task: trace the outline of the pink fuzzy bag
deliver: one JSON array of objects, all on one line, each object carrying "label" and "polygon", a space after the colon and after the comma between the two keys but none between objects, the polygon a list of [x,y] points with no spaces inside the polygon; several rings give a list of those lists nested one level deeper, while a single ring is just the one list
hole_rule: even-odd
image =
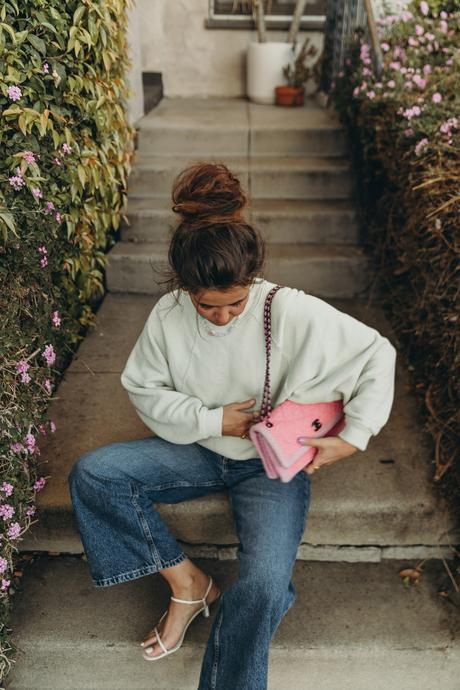
[{"label": "pink fuzzy bag", "polygon": [[267,295],[264,310],[264,323],[266,350],[266,372],[263,398],[261,408],[260,421],[249,428],[249,436],[260,454],[267,476],[273,479],[278,478],[283,482],[287,482],[314,459],[318,448],[301,445],[297,440],[298,436],[317,437],[337,435],[346,425],[343,409],[343,400],[320,403],[299,403],[287,400],[271,411],[269,364],[270,360],[271,326],[271,302],[278,289],[283,286],[277,285]]}]

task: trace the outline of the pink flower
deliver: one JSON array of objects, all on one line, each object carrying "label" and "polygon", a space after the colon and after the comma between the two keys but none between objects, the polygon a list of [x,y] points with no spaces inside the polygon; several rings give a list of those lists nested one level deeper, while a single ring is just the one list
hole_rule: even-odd
[{"label": "pink flower", "polygon": [[44,386],[48,393],[51,394],[52,390],[52,386],[49,378],[45,379]]},{"label": "pink flower", "polygon": [[44,256],[40,261],[40,265],[42,269],[48,265],[48,260],[46,256]]},{"label": "pink flower", "polygon": [[25,449],[23,445],[21,443],[17,442],[15,443],[10,445],[10,448],[13,452],[18,453]]},{"label": "pink flower", "polygon": [[47,249],[45,245],[42,245],[38,247],[38,250],[40,253],[47,254]]},{"label": "pink flower", "polygon": [[32,516],[35,514],[36,510],[35,506],[31,505],[33,506],[28,507],[26,511],[26,515],[28,516]]},{"label": "pink flower", "polygon": [[51,201],[47,201],[45,205],[44,213],[47,214],[51,212],[51,211],[55,209],[54,203]]},{"label": "pink flower", "polygon": [[45,428],[43,424],[40,424],[38,427],[39,432],[44,435],[47,433]]},{"label": "pink flower", "polygon": [[60,166],[61,166],[61,162],[58,158],[54,157],[56,158],[53,158],[53,164]]},{"label": "pink flower", "polygon": [[20,360],[16,365],[16,371],[19,373],[23,373],[27,371],[30,367],[26,360]]},{"label": "pink flower", "polygon": [[54,363],[56,358],[56,355],[52,344],[46,346],[44,352],[43,350],[42,355],[46,360],[48,365],[50,365]]},{"label": "pink flower", "polygon": [[36,441],[34,436],[30,433],[29,432],[26,436],[26,443],[29,454],[31,454],[35,452],[36,448]]},{"label": "pink flower", "polygon": [[420,45],[418,41],[411,36],[408,39],[409,46],[410,45],[414,47],[418,47]]},{"label": "pink flower", "polygon": [[8,178],[9,180],[9,184],[17,191],[22,187],[23,187],[25,183],[23,178],[22,175],[17,175]]},{"label": "pink flower", "polygon": [[55,215],[55,218],[57,222],[61,222],[62,217],[60,213],[58,211]]},{"label": "pink flower", "polygon": [[426,85],[426,79],[424,79],[417,74],[413,76],[413,81],[420,89],[424,89]]},{"label": "pink flower", "polygon": [[413,129],[409,127],[410,128],[405,129],[404,133],[406,137],[409,137],[413,135],[414,133]]},{"label": "pink flower", "polygon": [[384,52],[388,52],[386,51],[390,50],[390,45],[387,43],[385,42],[381,44],[381,48]]},{"label": "pink flower", "polygon": [[34,153],[31,151],[24,151],[22,155],[28,164],[36,163]]},{"label": "pink flower", "polygon": [[423,26],[422,26],[418,24],[415,27],[415,31],[418,36],[422,36],[424,34],[424,30]]},{"label": "pink flower", "polygon": [[43,72],[45,73],[49,73],[49,65],[46,61],[43,65]]},{"label": "pink flower", "polygon": [[392,61],[389,66],[393,69],[399,71],[401,68],[401,63],[397,61]]},{"label": "pink flower", "polygon": [[50,429],[53,434],[56,430],[56,426],[54,422],[52,421],[50,421]]},{"label": "pink flower", "polygon": [[427,16],[429,12],[429,7],[428,3],[424,0],[421,1],[423,2],[420,2],[420,10],[423,15]]},{"label": "pink flower", "polygon": [[53,325],[58,326],[60,326],[61,322],[59,311],[58,312],[57,310],[52,313],[52,317]]},{"label": "pink flower", "polygon": [[7,569],[8,567],[8,562],[5,558],[1,557],[0,558],[0,573],[4,573]]},{"label": "pink flower", "polygon": [[418,157],[428,145],[428,143],[429,143],[427,138],[423,138],[416,144],[415,148],[415,152]]},{"label": "pink flower", "polygon": [[62,146],[62,150],[64,154],[69,154],[71,151],[71,147],[66,143],[65,142]]},{"label": "pink flower", "polygon": [[395,88],[396,84],[394,80],[390,80],[389,82],[388,80],[387,86],[390,88]]},{"label": "pink flower", "polygon": [[432,71],[432,69],[430,65],[429,64],[425,64],[423,68],[423,71],[425,75],[429,75]]},{"label": "pink flower", "polygon": [[3,591],[7,590],[10,585],[10,580],[6,579],[2,579],[2,583],[0,589],[2,591]]},{"label": "pink flower", "polygon": [[31,379],[30,375],[27,373],[23,373],[21,376],[21,382],[25,383],[29,383]]},{"label": "pink flower", "polygon": [[369,99],[374,99],[376,94],[375,93],[372,89],[371,91],[367,92],[367,94],[366,94]]},{"label": "pink flower", "polygon": [[447,34],[448,30],[448,25],[446,21],[442,20],[439,25],[439,29],[442,33]]},{"label": "pink flower", "polygon": [[32,187],[31,191],[32,191],[33,196],[37,199],[42,198],[42,192],[39,188],[35,187]]},{"label": "pink flower", "polygon": [[3,482],[1,489],[7,496],[10,496],[12,494],[13,490],[13,486],[12,484],[7,482]]},{"label": "pink flower", "polygon": [[432,101],[435,103],[439,103],[442,101],[442,97],[440,93],[439,92],[435,92],[432,97]]},{"label": "pink flower", "polygon": [[34,483],[33,488],[37,491],[38,491],[42,490],[46,483],[46,479],[43,477],[41,477]]},{"label": "pink flower", "polygon": [[21,528],[19,522],[15,522],[10,525],[10,526],[7,532],[8,536],[12,539],[14,539],[18,538],[21,532]]},{"label": "pink flower", "polygon": [[7,90],[8,96],[12,101],[16,101],[20,99],[22,97],[22,93],[21,89],[17,86],[9,86]]},{"label": "pink flower", "polygon": [[2,504],[4,505],[0,505],[0,515],[3,519],[5,521],[10,518],[14,515],[15,511],[14,507],[9,504]]}]

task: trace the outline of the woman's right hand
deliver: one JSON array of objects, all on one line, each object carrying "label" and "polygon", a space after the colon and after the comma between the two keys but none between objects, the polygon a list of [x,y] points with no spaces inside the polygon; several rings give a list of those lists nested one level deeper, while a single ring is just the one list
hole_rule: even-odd
[{"label": "woman's right hand", "polygon": [[247,412],[246,410],[255,404],[255,399],[251,399],[246,401],[238,403],[226,404],[223,408],[222,435],[238,436],[247,435],[251,425],[259,421],[260,411]]}]

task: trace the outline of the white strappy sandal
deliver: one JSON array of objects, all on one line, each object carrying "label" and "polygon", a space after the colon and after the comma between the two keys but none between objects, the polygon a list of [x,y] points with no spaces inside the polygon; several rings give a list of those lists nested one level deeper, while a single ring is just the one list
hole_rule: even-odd
[{"label": "white strappy sandal", "polygon": [[[195,612],[185,626],[180,639],[176,646],[173,648],[168,650],[163,643],[160,637],[157,627],[154,627],[154,631],[159,645],[162,649],[164,653],[154,656],[150,656],[145,652],[152,651],[153,647],[149,646],[144,649],[143,658],[150,661],[151,660],[155,661],[175,652],[181,647],[186,631],[191,623],[198,614],[202,613],[205,618],[209,617],[209,606],[206,602],[206,599],[210,591],[213,584],[213,580],[211,576],[209,576],[209,585],[203,598],[198,600],[186,600],[170,597],[171,600],[179,603],[190,604],[197,604],[202,602],[203,606]],[[168,613],[168,608],[159,620],[158,625]],[[215,601],[217,601],[220,595],[219,595]]]}]

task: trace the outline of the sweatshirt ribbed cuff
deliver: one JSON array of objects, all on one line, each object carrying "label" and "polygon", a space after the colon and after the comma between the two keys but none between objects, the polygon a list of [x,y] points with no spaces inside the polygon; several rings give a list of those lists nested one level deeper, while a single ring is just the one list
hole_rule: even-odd
[{"label": "sweatshirt ribbed cuff", "polygon": [[210,410],[207,411],[206,426],[206,432],[207,436],[212,437],[222,437],[223,408],[223,405],[221,407]]},{"label": "sweatshirt ribbed cuff", "polygon": [[368,430],[361,426],[358,426],[346,419],[346,427],[337,435],[343,440],[355,446],[362,451],[366,450],[369,440],[372,435]]}]

